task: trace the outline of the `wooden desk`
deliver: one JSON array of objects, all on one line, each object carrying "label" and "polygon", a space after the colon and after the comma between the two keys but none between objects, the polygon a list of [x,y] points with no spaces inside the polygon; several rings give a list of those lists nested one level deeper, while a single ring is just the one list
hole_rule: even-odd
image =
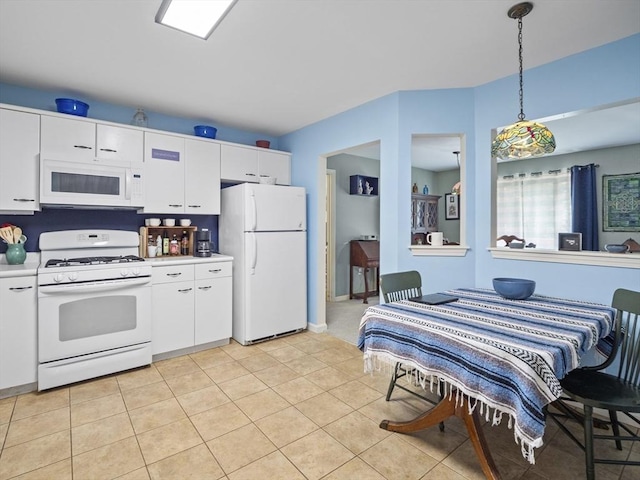
[{"label": "wooden desk", "polygon": [[428,388],[431,382],[439,382],[438,392],[443,391],[443,398],[437,406],[409,422],[382,421],[380,427],[386,430],[404,433],[417,431],[437,424],[452,415],[463,419],[486,478],[494,480],[501,478],[485,441],[478,417],[479,411],[483,411],[489,421],[512,420],[515,437],[522,444],[523,456],[533,463],[534,449],[542,445],[545,422],[544,408],[562,395],[559,379],[579,366],[581,356],[609,334],[616,311],[608,306],[535,295],[525,301],[505,300],[492,290],[480,289],[457,289],[444,292],[459,297],[458,301],[441,305],[424,305],[409,301],[394,302],[366,308],[360,328],[358,346],[364,353],[365,371],[392,368],[397,362],[409,364]]},{"label": "wooden desk", "polygon": [[[363,298],[363,303],[368,304],[367,297],[379,295],[379,241],[369,241],[351,240],[350,245],[349,298]],[[364,268],[364,273],[365,289],[364,293],[353,294],[353,267]],[[375,269],[375,290],[369,292],[368,277],[367,273],[370,269]]]}]

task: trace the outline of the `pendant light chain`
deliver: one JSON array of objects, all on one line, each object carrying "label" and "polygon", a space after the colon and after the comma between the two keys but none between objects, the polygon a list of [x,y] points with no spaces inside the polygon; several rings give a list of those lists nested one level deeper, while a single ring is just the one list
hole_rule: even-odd
[{"label": "pendant light chain", "polygon": [[518,28],[519,58],[519,92],[520,112],[518,116],[520,121],[524,121],[525,115],[523,109],[523,57],[522,34],[522,16],[518,16]]}]

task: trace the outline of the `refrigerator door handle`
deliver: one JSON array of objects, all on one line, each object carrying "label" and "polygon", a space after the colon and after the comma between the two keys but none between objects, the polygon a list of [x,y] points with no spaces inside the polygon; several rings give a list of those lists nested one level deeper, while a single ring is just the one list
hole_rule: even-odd
[{"label": "refrigerator door handle", "polygon": [[250,242],[251,246],[250,263],[249,261],[250,269],[250,274],[255,276],[255,269],[257,261],[257,238],[255,233],[249,233],[251,240]]},{"label": "refrigerator door handle", "polygon": [[250,215],[249,221],[250,221],[248,230],[255,231],[257,227],[257,208],[255,196],[255,192],[252,190],[250,190],[249,195],[251,205],[249,209],[249,217]]}]

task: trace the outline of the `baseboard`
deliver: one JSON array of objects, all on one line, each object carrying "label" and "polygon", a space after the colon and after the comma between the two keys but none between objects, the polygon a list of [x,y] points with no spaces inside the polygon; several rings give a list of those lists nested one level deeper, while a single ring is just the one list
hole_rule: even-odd
[{"label": "baseboard", "polygon": [[340,296],[336,296],[335,299],[336,302],[342,301],[346,301],[349,300],[349,295],[344,295]]},{"label": "baseboard", "polygon": [[315,333],[322,333],[326,331],[327,331],[327,325],[326,323],[322,324],[317,324],[307,323],[307,329],[312,332]]}]

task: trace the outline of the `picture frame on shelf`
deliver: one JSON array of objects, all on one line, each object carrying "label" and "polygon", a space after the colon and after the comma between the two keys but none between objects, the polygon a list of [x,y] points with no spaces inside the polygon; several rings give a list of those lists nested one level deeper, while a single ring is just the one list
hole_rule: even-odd
[{"label": "picture frame on shelf", "polygon": [[447,193],[445,196],[445,220],[460,220],[460,195],[456,194]]},{"label": "picture frame on shelf", "polygon": [[582,251],[582,233],[558,233],[558,249],[562,251]]}]

